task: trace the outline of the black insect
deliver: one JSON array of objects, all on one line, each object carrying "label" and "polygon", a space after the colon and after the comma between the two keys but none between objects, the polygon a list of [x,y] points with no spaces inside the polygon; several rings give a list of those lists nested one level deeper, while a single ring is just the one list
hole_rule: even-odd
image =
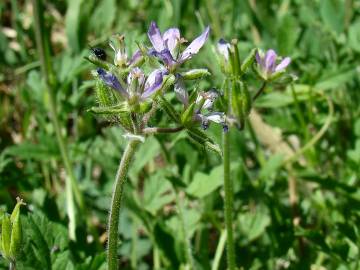
[{"label": "black insect", "polygon": [[103,49],[99,48],[90,48],[91,50],[98,59],[105,61],[107,56],[105,51]]}]

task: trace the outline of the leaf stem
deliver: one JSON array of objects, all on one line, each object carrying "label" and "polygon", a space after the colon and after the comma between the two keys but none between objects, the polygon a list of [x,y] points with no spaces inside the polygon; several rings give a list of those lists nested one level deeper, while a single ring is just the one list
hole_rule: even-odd
[{"label": "leaf stem", "polygon": [[108,247],[107,252],[108,266],[108,270],[118,270],[117,254],[118,234],[118,228],[120,211],[123,191],[129,166],[134,155],[138,145],[139,145],[140,141],[136,140],[130,140],[127,145],[124,152],[119,165],[115,179],[112,198],[111,207],[109,215],[108,228]]}]

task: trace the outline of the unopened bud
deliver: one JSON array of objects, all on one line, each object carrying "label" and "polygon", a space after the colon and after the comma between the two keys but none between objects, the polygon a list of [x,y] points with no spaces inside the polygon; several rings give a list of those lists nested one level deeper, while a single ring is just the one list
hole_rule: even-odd
[{"label": "unopened bud", "polygon": [[211,74],[207,69],[194,69],[181,73],[182,78],[185,80],[193,80],[202,78]]}]

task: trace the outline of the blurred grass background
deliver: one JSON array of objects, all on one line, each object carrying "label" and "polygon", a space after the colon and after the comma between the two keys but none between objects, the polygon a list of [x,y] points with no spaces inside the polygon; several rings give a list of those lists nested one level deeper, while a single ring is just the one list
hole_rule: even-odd
[{"label": "blurred grass background", "polygon": [[[64,167],[49,114],[49,98],[41,78],[39,56],[35,45],[34,19],[31,0],[5,0],[0,2],[0,208],[10,212],[19,194],[29,205],[24,212],[25,244],[19,269],[104,269],[107,216],[113,179],[124,143],[121,131],[116,125],[97,118],[85,111],[95,103],[90,72],[92,66],[82,58],[89,54],[89,45],[108,49],[107,38],[115,33],[125,34],[130,53],[136,48],[135,41],[148,43],[146,33],[150,21],[157,21],[161,29],[178,26],[188,41],[197,36],[207,24],[211,26],[211,36],[208,43],[189,65],[207,67],[214,74],[201,87],[221,87],[222,79],[212,47],[219,38],[238,39],[242,57],[254,47],[275,49],[279,54],[294,59],[289,70],[300,78],[292,87],[272,86],[258,102],[245,132],[231,131],[232,149],[232,171],[235,187],[235,232],[237,264],[245,269],[359,269],[360,221],[360,111],[359,70],[360,48],[360,0],[268,0],[264,1],[162,0],[44,1],[46,33],[51,45],[52,64],[56,77],[56,102],[62,133],[65,138],[75,176],[86,201],[87,212],[77,209],[76,241],[68,240],[64,185]],[[119,250],[121,269],[180,269],[186,264],[185,235],[189,238],[197,269],[225,269],[225,250],[217,244],[223,233],[221,159],[194,146],[184,133],[178,135],[153,137],[141,146],[131,170],[120,227],[122,242]],[[221,128],[213,127],[208,131],[219,142],[221,137]],[[6,269],[6,263],[0,257],[0,269]],[[221,258],[213,263],[216,251]],[[289,161],[289,156],[301,152]]]}]

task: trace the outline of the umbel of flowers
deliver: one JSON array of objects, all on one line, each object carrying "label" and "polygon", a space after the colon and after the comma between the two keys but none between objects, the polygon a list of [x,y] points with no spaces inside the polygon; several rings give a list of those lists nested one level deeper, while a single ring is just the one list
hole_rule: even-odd
[{"label": "umbel of flowers", "polygon": [[[119,124],[123,129],[128,142],[122,157],[115,180],[108,226],[108,270],[117,269],[118,221],[122,194],[128,168],[135,151],[140,142],[144,142],[146,136],[156,133],[173,133],[185,130],[191,140],[203,147],[224,155],[225,211],[226,226],[228,235],[228,266],[230,270],[234,269],[235,264],[232,235],[231,217],[232,201],[226,199],[232,196],[227,190],[228,180],[226,171],[229,166],[228,154],[229,150],[228,135],[229,126],[234,125],[241,129],[254,101],[263,91],[267,84],[279,78],[285,73],[285,69],[290,62],[290,58],[285,58],[277,65],[278,57],[274,51],[270,50],[265,54],[255,48],[241,64],[236,44],[220,40],[217,47],[221,66],[225,76],[224,89],[199,89],[188,86],[210,74],[206,68],[186,69],[185,63],[196,56],[209,38],[210,30],[207,26],[202,33],[191,42],[182,37],[179,28],[170,28],[162,33],[155,22],[151,22],[147,34],[150,42],[146,44],[137,44],[137,48],[133,55],[128,54],[124,35],[114,35],[110,40],[109,44],[114,53],[113,60],[108,61],[105,51],[99,48],[93,48],[92,53],[87,59],[96,66],[93,72],[96,83],[95,91],[98,105],[88,110]],[[251,95],[243,77],[250,66],[262,82],[262,86],[255,95]],[[207,135],[206,130],[211,122],[221,125],[224,132],[223,150]],[[158,110],[162,110],[167,115],[168,123],[164,126],[151,126],[151,119]],[[169,99],[175,95],[178,105],[174,106],[174,101]],[[174,91],[174,95],[167,94]]]}]

